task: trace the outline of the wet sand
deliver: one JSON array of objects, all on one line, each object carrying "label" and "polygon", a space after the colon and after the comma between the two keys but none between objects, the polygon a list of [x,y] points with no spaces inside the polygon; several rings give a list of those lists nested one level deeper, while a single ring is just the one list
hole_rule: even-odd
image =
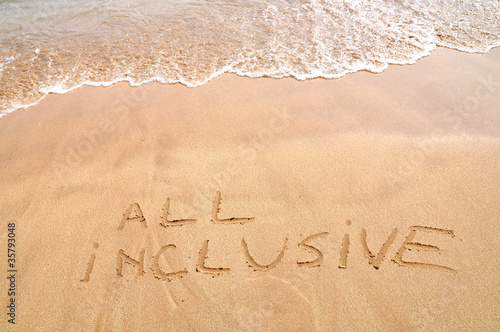
[{"label": "wet sand", "polygon": [[[51,95],[35,106],[0,117],[2,253],[1,268],[7,272],[7,223],[15,223],[16,245],[16,326],[8,324],[5,313],[0,325],[2,330],[158,330],[236,331],[427,330],[496,330],[500,328],[498,291],[500,182],[500,48],[483,55],[440,49],[411,66],[392,66],[381,74],[361,72],[335,80],[254,79],[225,75],[197,88],[153,83],[133,88],[122,82],[106,88],[84,87],[64,95]],[[0,287],[8,290],[10,280],[1,278]],[[3,292],[4,312],[10,298]]]}]

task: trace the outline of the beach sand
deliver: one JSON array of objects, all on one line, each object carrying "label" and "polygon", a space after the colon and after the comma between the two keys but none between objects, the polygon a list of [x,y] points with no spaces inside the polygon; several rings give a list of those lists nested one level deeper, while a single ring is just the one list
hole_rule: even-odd
[{"label": "beach sand", "polygon": [[[198,88],[152,83],[133,88],[124,82],[107,87],[83,87],[64,95],[50,95],[35,106],[0,118],[2,257],[0,266],[6,275],[8,223],[15,223],[16,255],[16,325],[8,324],[8,296],[3,292],[1,330],[38,331],[151,331],[155,330],[194,331],[298,331],[475,330],[492,331],[500,329],[499,221],[500,203],[500,48],[483,55],[440,49],[411,66],[391,66],[381,74],[361,72],[335,80],[253,79],[226,74]],[[7,290],[12,280],[1,278],[0,289]]]}]

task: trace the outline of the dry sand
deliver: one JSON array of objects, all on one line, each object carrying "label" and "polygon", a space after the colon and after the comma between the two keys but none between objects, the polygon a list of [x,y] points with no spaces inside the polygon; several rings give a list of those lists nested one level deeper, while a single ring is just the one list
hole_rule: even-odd
[{"label": "dry sand", "polygon": [[134,89],[123,83],[104,88],[84,87],[65,95],[50,95],[38,105],[0,118],[1,251],[0,270],[7,275],[7,223],[16,222],[16,326],[7,322],[9,279],[0,278],[3,311],[0,330],[39,331],[103,330],[108,331],[162,330],[191,331],[273,331],[500,330],[499,226],[500,198],[500,48],[479,56],[441,49],[412,66],[392,66],[381,75],[361,72],[336,80],[252,79],[225,75],[197,88],[152,83]]}]

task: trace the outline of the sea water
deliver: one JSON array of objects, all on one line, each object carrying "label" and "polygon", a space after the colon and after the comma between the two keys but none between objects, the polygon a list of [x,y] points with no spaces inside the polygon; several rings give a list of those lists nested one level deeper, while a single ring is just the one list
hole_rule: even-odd
[{"label": "sea water", "polygon": [[318,77],[335,78],[361,70],[379,73],[390,64],[411,64],[439,46],[470,52],[485,52],[500,44],[500,2],[496,0],[259,0],[252,1],[236,0],[100,0],[0,0],[0,116],[35,103],[49,93],[64,93],[83,85],[109,85],[119,81],[128,81],[132,86],[154,81],[165,83],[181,83],[191,87],[198,86],[225,72],[252,77],[294,77],[301,80]]}]

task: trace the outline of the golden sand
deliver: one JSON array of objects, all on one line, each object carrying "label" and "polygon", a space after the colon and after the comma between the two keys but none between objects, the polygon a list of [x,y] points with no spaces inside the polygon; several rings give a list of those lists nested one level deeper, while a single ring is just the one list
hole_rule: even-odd
[{"label": "golden sand", "polygon": [[[7,223],[15,223],[16,245],[16,325],[9,324],[4,313],[0,330],[206,331],[457,330],[495,330],[500,329],[498,291],[500,183],[500,49],[480,56],[440,49],[412,66],[391,66],[384,74],[357,73],[338,80],[249,79],[227,74],[197,88],[152,83],[134,89],[123,83],[105,88],[84,87],[65,95],[51,95],[36,106],[0,118],[2,252],[1,269],[7,272]],[[9,279],[1,278],[3,309],[7,313]]]}]

